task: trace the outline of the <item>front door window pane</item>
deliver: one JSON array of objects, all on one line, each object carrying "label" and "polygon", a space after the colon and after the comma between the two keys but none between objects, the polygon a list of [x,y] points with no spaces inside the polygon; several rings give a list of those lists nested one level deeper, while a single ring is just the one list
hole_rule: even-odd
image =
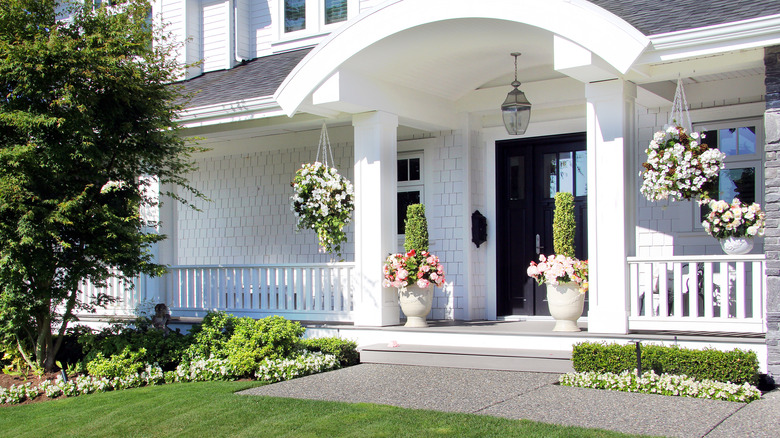
[{"label": "front door window pane", "polygon": [[521,200],[525,199],[525,177],[524,173],[525,167],[525,157],[521,156],[512,156],[509,161],[509,196],[510,200]]},{"label": "front door window pane", "polygon": [[587,155],[586,151],[577,151],[575,154],[575,180],[576,184],[575,191],[575,196],[587,196]]},{"label": "front door window pane", "polygon": [[543,159],[543,198],[552,198],[557,191],[558,183],[557,174],[558,176],[557,165],[557,154],[544,154]]},{"label": "front door window pane", "polygon": [[559,184],[558,191],[563,192],[574,193],[574,179],[573,152],[564,152],[559,154],[558,166],[559,170]]},{"label": "front door window pane", "polygon": [[285,0],[284,5],[284,20],[285,32],[291,32],[306,29],[305,16],[305,12],[306,0]]}]

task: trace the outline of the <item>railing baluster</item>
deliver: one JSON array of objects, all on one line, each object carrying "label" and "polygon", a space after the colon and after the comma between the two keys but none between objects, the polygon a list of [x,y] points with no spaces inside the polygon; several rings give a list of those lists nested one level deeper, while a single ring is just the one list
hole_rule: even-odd
[{"label": "railing baluster", "polygon": [[674,317],[682,317],[683,313],[682,274],[682,263],[677,262],[673,264],[673,289],[674,287],[673,295]]},{"label": "railing baluster", "polygon": [[736,318],[746,318],[745,287],[745,262],[735,262],[736,276],[736,292],[735,290],[736,298]]},{"label": "railing baluster", "polygon": [[704,264],[704,294],[705,308],[704,310],[705,318],[714,318],[714,299],[713,295],[714,291],[713,282],[713,262],[709,262]]},{"label": "railing baluster", "polygon": [[763,272],[764,274],[764,264],[761,262],[752,262],[752,290],[754,291],[758,290],[759,294],[754,292],[751,296],[752,300],[752,318],[762,318],[763,314],[763,299],[765,291],[763,286],[764,282]]}]

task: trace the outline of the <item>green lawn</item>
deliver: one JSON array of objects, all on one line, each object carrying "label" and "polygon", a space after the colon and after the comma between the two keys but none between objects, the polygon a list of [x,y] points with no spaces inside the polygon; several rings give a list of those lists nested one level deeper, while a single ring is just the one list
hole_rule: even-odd
[{"label": "green lawn", "polygon": [[356,404],[235,395],[235,391],[258,385],[254,382],[202,382],[139,388],[27,405],[0,408],[0,436],[64,436],[203,436],[211,438],[221,436],[324,437],[345,436],[363,437],[436,436],[469,436],[610,437],[627,436],[613,432],[549,425],[527,421],[518,421],[477,415],[434,412],[368,404]]}]

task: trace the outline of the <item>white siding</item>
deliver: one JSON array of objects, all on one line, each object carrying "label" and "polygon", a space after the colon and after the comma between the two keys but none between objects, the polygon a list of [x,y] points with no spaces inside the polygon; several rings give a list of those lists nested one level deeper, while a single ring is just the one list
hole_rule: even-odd
[{"label": "white siding", "polygon": [[266,2],[251,2],[251,0],[234,0],[235,14],[235,25],[236,51],[237,57],[247,60],[255,57],[251,52],[250,30],[249,26],[251,21],[250,11],[254,4]]},{"label": "white siding", "polygon": [[[316,155],[316,140],[302,142],[308,146],[295,146],[295,139],[291,137],[290,148],[262,151],[262,140],[254,140],[252,146],[248,141],[240,146],[249,151],[201,158],[197,161],[200,169],[189,176],[190,182],[208,196],[213,202],[196,202],[201,212],[178,205],[177,265],[201,264],[257,264],[280,263],[314,263],[331,261],[330,255],[319,253],[316,235],[312,230],[295,231],[295,215],[290,211],[291,180],[302,163],[313,161]],[[352,180],[352,173],[353,144],[333,144],[334,157],[341,173]],[[347,261],[354,261],[354,237],[351,224],[347,228],[348,239],[342,257]],[[213,147],[218,150],[234,146],[228,142]]]},{"label": "white siding", "polygon": [[271,45],[275,38],[273,24],[275,20],[273,17],[277,17],[277,12],[280,1],[253,1],[248,12],[249,16],[249,25],[247,37],[249,42],[249,50],[252,55],[251,58],[263,56],[271,53]]},{"label": "white siding", "polygon": [[201,31],[203,71],[205,72],[225,69],[229,67],[228,63],[230,54],[228,48],[230,46],[228,41],[229,33],[229,9],[228,11],[229,3],[227,0],[203,0],[201,8]]}]

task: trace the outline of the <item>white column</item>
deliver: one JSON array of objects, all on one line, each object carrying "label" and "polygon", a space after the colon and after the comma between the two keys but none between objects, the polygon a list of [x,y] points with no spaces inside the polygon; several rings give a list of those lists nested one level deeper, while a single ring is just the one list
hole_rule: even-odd
[{"label": "white column", "polygon": [[371,112],[353,116],[354,136],[355,238],[356,285],[355,290],[355,325],[374,326],[399,325],[400,311],[396,289],[382,287],[382,266],[388,254],[395,251],[396,242],[397,152],[397,137],[398,117],[392,114],[380,112]]},{"label": "white column", "polygon": [[626,258],[628,254],[630,209],[629,197],[634,195],[630,190],[633,175],[629,175],[635,111],[636,88],[634,84],[618,79],[586,84],[587,112],[588,196],[588,226],[590,277],[588,331],[595,333],[628,333],[628,275]]}]

